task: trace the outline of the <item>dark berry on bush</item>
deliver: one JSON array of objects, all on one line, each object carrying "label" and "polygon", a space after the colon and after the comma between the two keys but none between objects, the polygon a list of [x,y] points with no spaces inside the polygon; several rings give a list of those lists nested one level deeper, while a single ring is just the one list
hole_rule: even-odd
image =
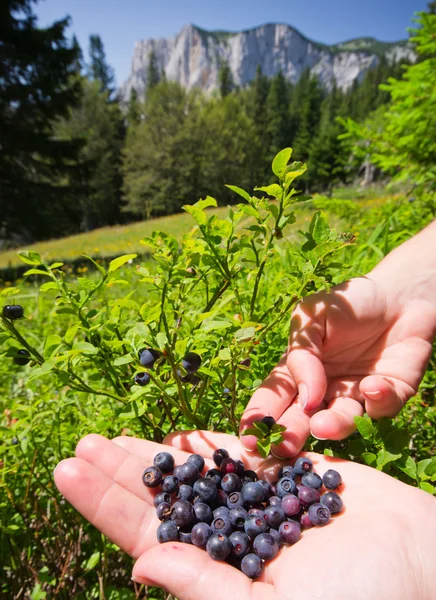
[{"label": "dark berry on bush", "polygon": [[246,509],[242,507],[238,507],[229,511],[229,515],[230,521],[234,529],[243,529],[245,521],[248,516]]},{"label": "dark berry on bush", "polygon": [[234,491],[240,491],[242,487],[242,484],[239,476],[234,473],[228,473],[222,478],[221,483],[221,487],[226,493],[230,493]]},{"label": "dark berry on bush", "polygon": [[171,541],[177,541],[179,538],[179,534],[177,525],[172,521],[163,521],[159,526],[157,530],[157,538],[159,543],[163,543]]},{"label": "dark berry on bush", "polygon": [[305,473],[302,477],[302,484],[307,487],[319,490],[322,487],[323,483],[321,477],[317,474],[313,472],[307,472],[309,473]]},{"label": "dark berry on bush", "polygon": [[336,492],[330,491],[321,496],[321,504],[328,507],[331,513],[334,514],[338,513],[342,510],[343,506],[343,502],[341,497]]},{"label": "dark berry on bush", "polygon": [[301,503],[298,497],[292,494],[288,494],[283,497],[281,507],[283,510],[285,515],[289,517],[294,516],[300,513],[301,509]]},{"label": "dark berry on bush", "polygon": [[191,530],[187,530],[185,531],[181,529],[179,531],[179,541],[185,543],[192,544]]},{"label": "dark berry on bush", "polygon": [[313,525],[308,514],[309,513],[303,513],[300,517],[300,522],[303,528],[309,528],[313,527]]},{"label": "dark berry on bush", "polygon": [[301,486],[298,492],[298,498],[303,508],[307,508],[311,505],[320,501],[320,495],[319,491],[313,488],[309,488],[305,486]]},{"label": "dark berry on bush", "polygon": [[254,482],[258,480],[258,476],[257,475],[254,471],[250,470],[244,470],[243,475],[242,473],[241,480],[242,484],[250,482]]},{"label": "dark berry on bush", "polygon": [[281,523],[285,521],[286,517],[285,513],[281,507],[277,506],[270,506],[264,509],[264,517],[269,527],[274,529],[278,529]]},{"label": "dark berry on bush", "polygon": [[177,492],[179,488],[179,482],[178,478],[173,475],[167,475],[167,476],[163,478],[162,485],[162,491],[163,491],[169,494],[172,494]]},{"label": "dark berry on bush", "polygon": [[200,523],[195,524],[191,532],[191,538],[193,545],[200,548],[205,550],[207,542],[213,533],[212,528],[207,523],[203,522],[198,522]]},{"label": "dark berry on bush", "polygon": [[284,478],[280,479],[276,486],[276,495],[282,498],[286,495],[296,492],[297,488],[295,483],[293,479],[286,477],[282,477]]},{"label": "dark berry on bush", "polygon": [[193,505],[193,509],[195,514],[196,520],[202,522],[209,524],[212,522],[213,516],[212,510],[209,505],[202,502],[198,502]]},{"label": "dark berry on bush", "polygon": [[216,449],[213,453],[212,457],[217,467],[220,467],[221,463],[224,458],[229,458],[229,453],[224,449]]},{"label": "dark berry on bush", "polygon": [[8,319],[13,320],[21,318],[24,316],[24,310],[22,306],[18,305],[5,305],[3,308],[3,316]]},{"label": "dark berry on bush", "polygon": [[19,443],[17,438],[14,436],[11,441],[12,445],[18,445],[18,443]]},{"label": "dark berry on bush", "polygon": [[140,353],[139,360],[141,365],[146,368],[153,368],[155,361],[160,357],[161,353],[155,350],[151,349],[143,349]]},{"label": "dark berry on bush", "polygon": [[330,521],[331,515],[330,511],[327,506],[320,503],[315,503],[310,506],[308,510],[308,515],[313,525],[318,526],[324,526]]},{"label": "dark berry on bush", "polygon": [[194,496],[194,489],[189,485],[185,484],[181,484],[178,489],[177,493],[177,497],[178,499],[189,500],[187,501],[193,500]]},{"label": "dark berry on bush", "polygon": [[271,430],[271,429],[276,423],[275,419],[273,417],[269,416],[266,416],[262,418],[261,421],[263,423]]},{"label": "dark berry on bush", "polygon": [[24,366],[28,364],[30,361],[30,353],[25,349],[22,349],[18,350],[17,355],[13,357],[13,361],[16,365],[20,366]]},{"label": "dark berry on bush", "polygon": [[235,460],[234,460],[230,458],[224,458],[221,463],[220,466],[221,473],[224,475],[230,473],[237,473],[239,469],[238,470],[238,465]]},{"label": "dark berry on bush", "polygon": [[179,527],[187,527],[194,524],[196,520],[194,510],[192,505],[189,501],[183,500],[179,500],[174,503],[172,508],[171,519]]},{"label": "dark berry on bush", "polygon": [[241,492],[232,492],[227,498],[227,507],[230,509],[241,507],[244,507],[244,499]]},{"label": "dark berry on bush", "polygon": [[244,532],[240,531],[235,531],[229,536],[229,540],[232,546],[231,554],[239,558],[243,558],[250,550],[251,542],[249,537]]},{"label": "dark berry on bush", "polygon": [[269,505],[272,506],[281,506],[282,502],[282,498],[281,498],[277,496],[271,496],[269,499]]},{"label": "dark berry on bush", "polygon": [[190,463],[185,463],[180,467],[179,476],[179,482],[186,484],[193,484],[199,477],[199,472],[197,468],[194,464]]},{"label": "dark berry on bush", "polygon": [[264,499],[265,494],[264,489],[260,482],[259,481],[255,482],[250,482],[245,484],[242,488],[242,496],[245,502],[249,503],[262,502]]},{"label": "dark berry on bush", "polygon": [[336,470],[330,469],[323,474],[322,480],[325,487],[330,490],[334,490],[340,486],[342,482],[341,476]]},{"label": "dark berry on bush", "polygon": [[174,468],[175,462],[173,457],[170,453],[166,452],[159,452],[155,457],[153,462],[154,466],[160,469],[162,473],[166,474],[171,472]]},{"label": "dark berry on bush", "polygon": [[300,538],[301,534],[301,526],[298,522],[290,520],[291,521],[286,521],[281,524],[278,531],[282,539],[285,544],[293,544],[297,542]]},{"label": "dark berry on bush", "polygon": [[305,457],[301,457],[296,460],[296,461],[294,465],[294,469],[297,475],[303,475],[308,472],[312,470],[313,464],[311,460],[309,458]]},{"label": "dark berry on bush", "polygon": [[193,352],[188,352],[184,357],[181,364],[184,369],[189,373],[194,373],[200,368],[201,364],[201,357],[197,354]]},{"label": "dark berry on bush", "polygon": [[205,478],[210,478],[215,484],[218,488],[220,486],[222,475],[221,471],[218,469],[213,468],[213,469],[208,470],[205,475]]},{"label": "dark berry on bush", "polygon": [[224,516],[228,517],[230,512],[229,508],[226,506],[220,506],[213,511],[213,518],[217,518],[223,516]]},{"label": "dark berry on bush", "polygon": [[165,502],[161,502],[157,507],[156,510],[156,514],[159,520],[164,521],[169,519],[171,515],[171,507],[170,503]]},{"label": "dark berry on bush", "polygon": [[149,384],[150,382],[150,378],[149,374],[145,372],[142,372],[137,374],[134,378],[134,383],[137,385],[141,386],[145,386]]},{"label": "dark berry on bush", "polygon": [[251,553],[243,557],[241,564],[241,569],[244,574],[251,579],[255,579],[259,578],[262,573],[263,569],[263,562],[261,558],[255,554]]},{"label": "dark berry on bush", "polygon": [[190,463],[194,464],[194,465],[198,470],[200,474],[203,471],[205,464],[204,458],[201,455],[197,454],[193,454],[188,457],[187,462]]},{"label": "dark berry on bush", "polygon": [[[150,488],[154,488],[160,485],[162,481],[162,472],[157,468],[153,466],[147,468],[144,472],[142,477],[144,485]],[[166,489],[162,491],[167,491]]]},{"label": "dark berry on bush", "polygon": [[279,546],[273,537],[268,533],[262,533],[255,538],[253,542],[253,549],[256,554],[261,558],[265,560],[271,560],[276,557],[279,551]]},{"label": "dark berry on bush", "polygon": [[214,533],[208,540],[206,545],[206,549],[210,557],[215,560],[225,560],[229,555],[232,549],[232,546],[227,536],[220,533]]},{"label": "dark berry on bush", "polygon": [[156,508],[163,502],[171,503],[171,495],[165,492],[160,492],[155,496],[153,501],[154,503],[154,507]]},{"label": "dark berry on bush", "polygon": [[264,517],[260,515],[256,515],[252,514],[253,515],[249,515],[244,524],[244,528],[245,532],[250,538],[254,538],[258,535],[267,531],[268,525]]},{"label": "dark berry on bush", "polygon": [[294,467],[293,467],[289,465],[284,465],[286,466],[281,467],[278,474],[278,478],[279,480],[284,477],[295,479],[295,478],[297,474],[295,471]]},{"label": "dark berry on bush", "polygon": [[221,533],[228,536],[232,533],[233,529],[231,521],[229,515],[221,515],[221,516],[214,518],[211,524],[211,527],[214,533]]},{"label": "dark berry on bush", "polygon": [[214,482],[210,479],[206,478],[196,480],[193,487],[195,493],[206,503],[210,503],[214,501],[217,495],[217,488]]},{"label": "dark berry on bush", "polygon": [[231,394],[231,390],[229,388],[225,387],[223,390],[223,395],[225,396],[229,396]]},{"label": "dark berry on bush", "polygon": [[245,367],[249,368],[251,365],[251,360],[250,358],[246,358],[241,361],[240,362],[239,364]]}]

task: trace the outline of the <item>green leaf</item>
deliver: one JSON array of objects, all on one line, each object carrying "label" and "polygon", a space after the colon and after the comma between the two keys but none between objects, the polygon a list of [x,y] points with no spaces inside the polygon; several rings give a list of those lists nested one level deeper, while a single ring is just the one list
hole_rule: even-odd
[{"label": "green leaf", "polygon": [[262,191],[266,193],[267,195],[272,196],[278,199],[279,200],[282,198],[283,194],[283,190],[280,185],[279,185],[275,183],[268,186],[258,187],[253,188],[257,191]]},{"label": "green leaf", "polygon": [[243,341],[251,339],[255,334],[255,327],[245,327],[247,328],[242,328],[236,331],[234,335],[235,339],[238,341]]},{"label": "green leaf", "polygon": [[121,357],[116,358],[113,363],[115,367],[116,366],[120,366],[131,363],[132,362],[135,360],[133,356],[130,353],[126,355]]},{"label": "green leaf", "polygon": [[219,359],[225,361],[231,360],[231,352],[229,348],[225,348],[221,350],[220,351],[218,355]]},{"label": "green leaf", "polygon": [[271,433],[269,437],[271,444],[279,444],[284,441],[284,438],[282,434],[280,433]]},{"label": "green leaf", "polygon": [[258,452],[263,458],[267,458],[269,456],[271,449],[271,444],[268,440],[264,440],[258,439],[256,444]]},{"label": "green leaf", "polygon": [[226,187],[239,195],[243,198],[248,202],[252,201],[250,196],[246,191],[241,188],[237,186],[226,184]]},{"label": "green leaf", "polygon": [[81,255],[88,260],[92,263],[93,263],[96,268],[104,275],[106,275],[106,269],[103,267],[91,257],[89,255],[83,254]]},{"label": "green leaf", "polygon": [[413,458],[407,455],[403,454],[401,463],[400,461],[396,461],[396,466],[410,477],[416,481],[417,475],[417,466]]},{"label": "green leaf", "polygon": [[324,455],[327,456],[333,457],[334,456],[334,452],[329,448],[325,448],[323,452]]},{"label": "green leaf", "polygon": [[21,251],[17,253],[20,259],[25,263],[33,265],[40,265],[42,261],[40,256],[37,252],[31,251]]},{"label": "green leaf", "polygon": [[60,262],[56,262],[49,265],[49,267],[52,271],[53,270],[57,269],[63,266],[64,263]]},{"label": "green leaf", "polygon": [[296,161],[287,166],[285,173],[285,184],[288,186],[298,177],[305,173],[307,169],[307,165],[301,162]]},{"label": "green leaf", "polygon": [[37,275],[39,275],[51,277],[51,275],[49,272],[39,269],[30,269],[24,273],[24,276]]},{"label": "green leaf", "polygon": [[373,453],[369,452],[366,452],[362,453],[361,457],[367,465],[372,466],[374,465],[377,459],[377,456]]},{"label": "green leaf", "polygon": [[330,229],[328,223],[326,219],[321,212],[316,212],[313,217],[311,223],[309,227],[309,231],[313,238],[317,244],[322,244],[328,241],[330,237]]},{"label": "green leaf", "polygon": [[93,553],[90,557],[82,566],[86,571],[90,571],[96,567],[100,560],[100,552],[98,551]]},{"label": "green leaf", "polygon": [[376,433],[376,428],[372,424],[371,420],[368,418],[357,416],[353,418],[359,432],[365,440],[371,440]]},{"label": "green leaf", "polygon": [[270,431],[268,426],[264,423],[260,421],[257,421],[253,422],[253,427],[260,431],[264,436],[269,434]]},{"label": "green leaf", "polygon": [[243,431],[241,435],[245,436],[252,435],[256,437],[257,438],[264,437],[262,432],[257,429],[253,427],[254,428],[248,428]]},{"label": "green leaf", "polygon": [[436,488],[427,482],[425,482],[421,481],[419,485],[420,489],[427,492],[431,494],[434,494],[436,490]]},{"label": "green leaf", "polygon": [[430,462],[425,468],[425,474],[431,477],[436,474],[436,458],[432,458]]},{"label": "green leaf", "polygon": [[203,225],[206,223],[207,219],[204,209],[211,206],[216,207],[217,203],[215,199],[209,196],[208,195],[205,199],[201,200],[192,205],[184,205],[182,208],[187,212],[192,215],[199,225]]},{"label": "green leaf", "polygon": [[40,290],[41,292],[45,292],[51,290],[58,290],[58,284],[54,282],[46,282],[40,286]]},{"label": "green leaf", "polygon": [[233,326],[233,324],[228,322],[222,321],[211,321],[207,320],[203,322],[201,329],[206,332],[218,330],[226,329]]},{"label": "green leaf", "polygon": [[378,452],[377,459],[377,469],[381,470],[387,464],[391,462],[393,462],[402,457],[402,455],[397,453],[397,454],[392,453],[386,450],[381,450]]},{"label": "green leaf", "polygon": [[64,339],[67,344],[71,345],[78,331],[80,324],[79,322],[76,322],[69,327],[64,336]]},{"label": "green leaf", "polygon": [[168,340],[166,334],[162,332],[159,332],[156,336],[156,342],[158,346],[163,351],[168,343]]},{"label": "green leaf", "polygon": [[282,425],[278,424],[276,424],[272,426],[271,431],[273,433],[281,433],[285,431],[286,431],[286,427]]},{"label": "green leaf", "polygon": [[426,471],[428,466],[433,462],[433,458],[428,458],[430,459],[425,459],[418,462],[417,465],[417,474],[419,479],[425,479],[428,475]]},{"label": "green leaf", "polygon": [[130,260],[132,260],[137,257],[137,254],[128,254],[119,257],[111,261],[109,267],[109,273],[111,273],[115,271]]},{"label": "green leaf", "polygon": [[48,357],[52,354],[54,350],[62,344],[62,338],[58,335],[54,334],[48,336],[45,342],[44,353],[44,357]]},{"label": "green leaf", "polygon": [[407,431],[403,429],[396,429],[387,435],[384,440],[384,444],[386,449],[393,453],[397,453],[402,452],[402,450],[408,447],[410,441],[410,437]]},{"label": "green leaf", "polygon": [[260,214],[257,209],[250,205],[240,205],[240,210],[244,213],[257,219],[260,219]]},{"label": "green leaf", "polygon": [[96,354],[98,353],[98,349],[94,346],[91,344],[87,342],[76,342],[73,346],[73,351],[76,351],[81,353],[92,354]]},{"label": "green leaf", "polygon": [[285,172],[286,168],[292,154],[292,148],[285,148],[276,155],[273,161],[272,166],[272,170],[275,175],[281,179],[282,179]]},{"label": "green leaf", "polygon": [[4,298],[6,297],[15,295],[21,292],[22,291],[18,288],[14,287],[6,287],[8,288],[4,288],[0,293],[0,297]]},{"label": "green leaf", "polygon": [[[131,409],[128,411],[124,411],[117,416],[122,419],[126,419],[129,420],[134,419],[141,416],[145,413],[145,404],[138,405],[134,400],[131,404]],[[131,396],[131,401],[137,398],[145,393],[145,390],[142,386],[136,393]]]}]

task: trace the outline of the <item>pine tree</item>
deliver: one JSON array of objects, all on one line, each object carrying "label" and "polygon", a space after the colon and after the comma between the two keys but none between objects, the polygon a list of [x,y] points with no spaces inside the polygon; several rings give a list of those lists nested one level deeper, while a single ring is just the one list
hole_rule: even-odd
[{"label": "pine tree", "polygon": [[161,72],[158,65],[156,53],[155,53],[154,49],[149,53],[146,75],[147,92],[151,91],[161,80]]},{"label": "pine tree", "polygon": [[272,78],[266,102],[266,141],[267,159],[270,163],[277,152],[281,149],[289,145],[289,86],[281,70],[277,75]]},{"label": "pine tree", "polygon": [[224,98],[230,94],[233,90],[235,86],[231,69],[227,62],[223,62],[220,68],[218,73],[218,77],[219,89],[221,98]]},{"label": "pine tree", "polygon": [[127,112],[127,122],[129,127],[133,127],[138,123],[139,119],[139,105],[138,96],[135,88],[131,87],[130,95]]},{"label": "pine tree", "polygon": [[100,91],[105,92],[105,91],[109,92],[109,96],[114,92],[114,74],[113,70],[107,62],[103,43],[99,35],[90,35],[89,42],[89,57],[90,61],[88,67],[88,75],[91,80],[98,81],[100,84]]}]

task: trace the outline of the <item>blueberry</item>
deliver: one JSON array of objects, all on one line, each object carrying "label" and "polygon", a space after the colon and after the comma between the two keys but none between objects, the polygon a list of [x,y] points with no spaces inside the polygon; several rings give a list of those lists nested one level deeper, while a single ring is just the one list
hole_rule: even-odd
[{"label": "blueberry", "polygon": [[155,509],[156,508],[163,502],[171,503],[171,495],[165,492],[159,492],[154,498],[153,502],[154,504]]},{"label": "blueberry", "polygon": [[151,379],[149,374],[145,372],[142,372],[135,375],[134,379],[134,383],[137,385],[141,386],[145,386],[149,384]]},{"label": "blueberry", "polygon": [[232,533],[233,529],[231,521],[229,515],[221,515],[221,516],[214,518],[211,524],[211,527],[214,533],[221,533],[228,536]]},{"label": "blueberry", "polygon": [[319,491],[313,488],[309,488],[305,486],[300,486],[300,488],[298,491],[298,497],[303,508],[307,508],[311,505],[315,503],[320,501],[320,495]]},{"label": "blueberry", "polygon": [[223,395],[225,396],[229,396],[231,394],[231,390],[229,388],[225,387],[223,390]]},{"label": "blueberry", "polygon": [[155,350],[151,349],[142,349],[139,354],[139,360],[141,365],[146,368],[153,368],[155,362],[161,355],[161,353]]},{"label": "blueberry", "polygon": [[14,436],[11,441],[12,445],[18,445],[19,442],[18,439]]},{"label": "blueberry", "polygon": [[24,310],[22,306],[18,305],[5,305],[3,308],[3,317],[7,318],[8,319],[13,320],[21,318],[24,316]]},{"label": "blueberry", "polygon": [[234,529],[243,529],[245,521],[248,516],[246,509],[242,507],[238,507],[229,511],[229,515],[230,521]]},{"label": "blueberry", "polygon": [[281,507],[277,506],[270,506],[265,509],[264,514],[265,521],[266,521],[270,528],[278,529],[280,525],[286,518],[285,512]]},{"label": "blueberry", "polygon": [[244,464],[241,460],[237,459],[235,462],[237,467],[236,474],[241,478],[245,470],[245,468]]},{"label": "blueberry", "polygon": [[209,505],[202,502],[196,502],[193,506],[194,513],[197,521],[203,522],[209,524],[212,522],[213,517],[212,510]]},{"label": "blueberry", "polygon": [[178,489],[177,494],[177,498],[190,501],[188,500],[193,500],[194,496],[194,489],[189,485],[185,484],[181,484]]},{"label": "blueberry", "polygon": [[156,510],[156,514],[159,520],[164,521],[169,519],[170,518],[172,509],[170,503],[165,502],[161,502],[157,507]]},{"label": "blueberry", "polygon": [[197,454],[193,454],[188,457],[187,462],[188,463],[192,463],[197,468],[199,473],[203,471],[205,464],[204,458],[201,455]]},{"label": "blueberry", "polygon": [[282,498],[282,502],[281,507],[283,510],[285,515],[289,517],[294,516],[299,514],[301,510],[301,503],[298,497],[292,494],[287,494]]},{"label": "blueberry", "polygon": [[185,463],[180,466],[179,476],[178,477],[180,483],[188,484],[192,484],[198,480],[199,476],[199,472],[197,468],[194,464],[190,463]]},{"label": "blueberry", "polygon": [[13,357],[13,361],[16,365],[20,366],[24,366],[28,364],[30,361],[30,353],[25,349],[22,349],[18,350],[17,355]]},{"label": "blueberry", "polygon": [[269,430],[276,424],[276,422],[274,418],[270,416],[266,416],[262,418],[261,421],[263,423],[267,426]]},{"label": "blueberry", "polygon": [[179,465],[175,467],[173,471],[173,476],[177,478],[179,481],[179,476],[181,471],[182,465]]},{"label": "blueberry", "polygon": [[192,544],[191,530],[187,530],[185,531],[182,529],[180,529],[179,532],[179,538],[180,542],[191,544]]},{"label": "blueberry", "polygon": [[258,502],[263,502],[265,494],[263,487],[258,480],[257,482],[250,482],[245,484],[242,488],[242,496],[245,502],[251,503]]},{"label": "blueberry", "polygon": [[340,486],[342,482],[341,476],[336,470],[330,469],[323,474],[322,480],[325,487],[330,490],[334,490]]},{"label": "blueberry", "polygon": [[[143,474],[142,479],[145,486],[150,488],[154,488],[160,485],[162,481],[162,473],[157,467],[151,466],[146,469]],[[167,491],[166,489],[162,491]]]},{"label": "blueberry", "polygon": [[283,543],[283,541],[280,535],[278,530],[274,529],[270,529],[269,532],[269,533],[274,539],[277,543],[280,549],[282,547]]},{"label": "blueberry", "polygon": [[187,527],[194,524],[196,520],[194,510],[192,505],[189,501],[183,500],[179,500],[174,503],[172,508],[171,519],[179,527]]},{"label": "blueberry", "polygon": [[168,493],[168,494],[172,494],[177,492],[179,488],[179,482],[178,478],[173,475],[168,475],[163,478],[162,485],[162,491]]},{"label": "blueberry", "polygon": [[323,526],[327,524],[330,520],[331,514],[329,508],[320,503],[315,503],[310,506],[308,510],[308,515],[313,525],[318,526]]},{"label": "blueberry", "polygon": [[276,488],[276,495],[282,498],[286,495],[293,493],[297,490],[296,484],[292,478],[284,477],[278,481]]},{"label": "blueberry", "polygon": [[309,458],[305,457],[301,457],[296,460],[296,461],[294,465],[294,469],[297,475],[303,475],[308,472],[312,470],[313,463],[312,462]]},{"label": "blueberry", "polygon": [[232,546],[231,554],[239,558],[242,558],[249,552],[251,544],[250,538],[244,532],[240,531],[235,531],[229,536],[229,540]]},{"label": "blueberry", "polygon": [[271,560],[276,557],[279,551],[279,546],[273,537],[268,533],[262,533],[255,538],[253,542],[253,549],[255,553],[261,558],[265,560]]},{"label": "blueberry", "polygon": [[259,515],[249,515],[244,524],[244,528],[245,532],[249,537],[254,538],[258,535],[267,531],[268,525],[266,521],[263,516]]},{"label": "blueberry", "polygon": [[216,449],[213,453],[212,457],[217,467],[220,467],[221,463],[224,458],[229,458],[229,453],[224,449]]},{"label": "blueberry", "polygon": [[295,479],[295,478],[297,474],[295,471],[294,467],[293,467],[289,465],[284,465],[286,466],[281,467],[278,474],[278,479],[285,477],[293,479]]},{"label": "blueberry", "polygon": [[177,526],[173,521],[165,521],[160,524],[157,530],[157,538],[159,543],[163,543],[171,541],[177,541],[179,538],[179,534]]},{"label": "blueberry", "polygon": [[229,555],[232,549],[232,546],[227,536],[219,533],[214,533],[208,540],[206,545],[206,549],[210,557],[215,560],[225,560]]},{"label": "blueberry", "polygon": [[290,520],[291,521],[286,521],[281,524],[278,531],[282,539],[285,544],[293,544],[297,542],[300,538],[301,534],[301,526],[298,522]]},{"label": "blueberry", "polygon": [[251,579],[257,579],[262,574],[263,568],[263,562],[261,558],[255,554],[251,553],[243,557],[241,564],[241,569],[244,574]]},{"label": "blueberry", "polygon": [[154,466],[160,469],[162,473],[166,474],[171,472],[174,468],[175,462],[173,457],[170,453],[166,452],[159,452],[155,457],[153,462]]},{"label": "blueberry", "polygon": [[191,532],[191,538],[193,545],[200,548],[205,550],[208,539],[212,536],[213,532],[211,526],[204,522],[200,522],[195,524]]},{"label": "blueberry", "polygon": [[251,360],[250,358],[246,358],[241,361],[240,362],[239,364],[245,367],[249,368],[251,365]]},{"label": "blueberry", "polygon": [[214,509],[221,506],[227,506],[227,502],[228,498],[226,493],[222,489],[218,489],[217,491],[217,495],[214,502],[213,503],[213,507]]},{"label": "blueberry", "polygon": [[282,502],[282,498],[281,498],[277,496],[271,496],[269,499],[269,505],[272,506],[281,506]]},{"label": "blueberry", "polygon": [[201,362],[201,357],[197,354],[193,352],[188,352],[184,357],[181,364],[184,369],[189,373],[195,373],[200,368]]},{"label": "blueberry", "polygon": [[328,507],[332,515],[341,512],[343,506],[343,502],[341,496],[335,492],[331,491],[321,496],[321,504]]},{"label": "blueberry", "polygon": [[241,507],[244,507],[244,499],[241,492],[232,492],[227,498],[227,507],[230,509]]},{"label": "blueberry", "polygon": [[248,511],[248,515],[259,515],[263,517],[264,515],[264,510],[263,505],[259,505],[263,508],[257,507],[251,507]]},{"label": "blueberry", "polygon": [[302,477],[302,484],[307,487],[319,490],[322,486],[323,482],[320,476],[317,474],[313,472],[307,472],[309,473],[305,473]]},{"label": "blueberry", "polygon": [[271,485],[266,481],[261,479],[256,483],[258,483],[263,487],[264,491],[264,501],[266,501],[273,495]]},{"label": "blueberry", "polygon": [[228,517],[230,512],[229,508],[226,506],[220,506],[213,511],[213,518],[217,518],[223,516],[224,516]]},{"label": "blueberry", "polygon": [[211,503],[217,496],[217,488],[214,482],[210,479],[206,478],[196,480],[193,487],[195,493],[206,503]]},{"label": "blueberry", "polygon": [[219,487],[221,482],[222,476],[221,470],[217,469],[213,468],[213,469],[208,470],[205,475],[205,478],[208,478],[213,480],[217,487]]},{"label": "blueberry", "polygon": [[234,473],[228,473],[222,478],[221,483],[221,487],[226,493],[230,493],[236,491],[240,491],[242,487],[241,479]]},{"label": "blueberry", "polygon": [[309,528],[313,527],[313,525],[308,514],[309,513],[303,513],[300,517],[300,522],[303,528]]},{"label": "blueberry", "polygon": [[221,463],[220,466],[221,473],[224,475],[230,473],[237,473],[238,469],[238,465],[235,460],[234,460],[230,458],[224,458]]},{"label": "blueberry", "polygon": [[254,471],[250,470],[244,470],[243,475],[242,473],[241,480],[242,484],[250,482],[254,482],[258,480],[258,476],[257,475]]}]

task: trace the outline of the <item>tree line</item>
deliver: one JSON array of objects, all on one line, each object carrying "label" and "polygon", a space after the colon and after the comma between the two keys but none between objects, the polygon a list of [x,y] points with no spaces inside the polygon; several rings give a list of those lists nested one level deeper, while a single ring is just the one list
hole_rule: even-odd
[{"label": "tree line", "polygon": [[235,87],[228,64],[220,65],[218,91],[208,96],[198,89],[188,90],[173,81],[168,81],[158,67],[153,52],[149,58],[146,98],[140,99],[133,90],[127,106],[121,105],[114,88],[114,74],[106,59],[102,39],[97,35],[91,36],[86,58],[75,38],[69,40],[65,34],[70,20],[63,19],[44,29],[38,28],[32,9],[33,0],[5,0],[0,7],[0,58],[2,69],[0,81],[0,117],[2,124],[0,163],[0,244],[4,246],[63,236],[97,227],[179,212],[183,204],[191,203],[208,194],[216,197],[220,204],[234,201],[224,184],[233,183],[248,189],[269,183],[271,158],[283,147],[293,146],[295,159],[308,162],[303,184],[308,191],[330,190],[337,182],[346,182],[355,175],[348,143],[337,139],[343,129],[336,117],[360,122],[389,100],[389,92],[378,87],[390,77],[401,77],[403,65],[390,63],[384,58],[346,93],[335,87],[327,92],[308,70],[293,85],[280,73],[268,79],[258,67],[255,79],[245,88]]}]

